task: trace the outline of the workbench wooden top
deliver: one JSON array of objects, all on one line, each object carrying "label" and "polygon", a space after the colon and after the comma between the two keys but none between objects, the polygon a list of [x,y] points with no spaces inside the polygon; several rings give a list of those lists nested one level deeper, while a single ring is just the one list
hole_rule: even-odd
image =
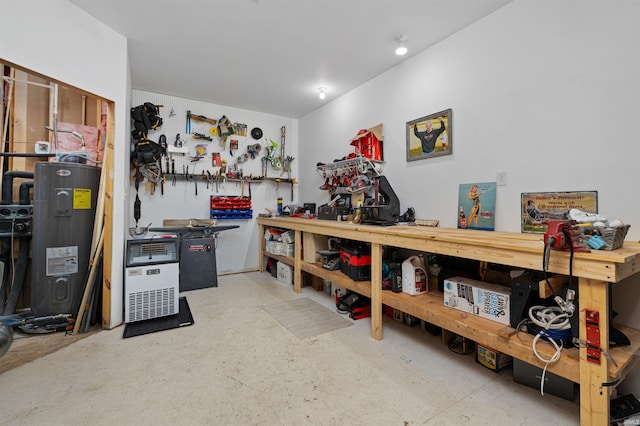
[{"label": "workbench wooden top", "polygon": [[[400,247],[485,261],[501,264],[537,270],[541,270],[544,247],[542,234],[515,233],[511,232],[470,230],[449,228],[403,225],[384,226],[356,224],[350,222],[302,218],[276,217],[274,218],[257,218],[259,225],[271,226],[391,246]],[[609,282],[617,282],[640,271],[640,243],[625,241],[623,247],[615,250],[605,250],[586,252],[575,252],[573,256],[573,276],[601,280]],[[570,252],[553,250],[550,260],[549,272],[569,274]]]}]

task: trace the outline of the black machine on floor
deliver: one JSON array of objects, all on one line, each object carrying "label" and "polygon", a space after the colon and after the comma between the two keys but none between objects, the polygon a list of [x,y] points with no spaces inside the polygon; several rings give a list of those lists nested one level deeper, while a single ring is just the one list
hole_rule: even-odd
[{"label": "black machine on floor", "polygon": [[385,176],[381,175],[373,178],[373,183],[374,197],[365,199],[365,203],[361,208],[363,217],[361,223],[380,225],[385,226],[392,225],[400,221],[405,222],[411,222],[415,221],[415,212],[413,208],[409,208],[402,216],[400,213],[400,201],[388,180]]},{"label": "black machine on floor", "polygon": [[172,226],[157,228],[150,228],[149,231],[154,232],[178,234],[180,241],[180,271],[179,288],[180,292],[204,288],[217,287],[217,270],[215,248],[215,234],[222,231],[239,228],[239,225],[229,225],[225,226],[209,225],[199,226]]}]

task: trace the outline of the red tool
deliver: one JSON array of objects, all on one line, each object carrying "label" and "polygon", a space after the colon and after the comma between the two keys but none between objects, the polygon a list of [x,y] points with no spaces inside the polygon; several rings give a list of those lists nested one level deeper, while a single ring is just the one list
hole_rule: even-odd
[{"label": "red tool", "polygon": [[559,220],[550,220],[545,222],[547,225],[547,230],[544,236],[544,246],[545,244],[543,267],[545,271],[548,269],[550,253],[551,249],[575,252],[586,252],[590,251],[575,244],[573,238],[573,229],[570,222]]},{"label": "red tool", "polygon": [[545,246],[558,250],[570,250],[572,244],[571,235],[571,227],[567,221],[552,220],[547,222],[547,230],[544,236],[544,240]]}]

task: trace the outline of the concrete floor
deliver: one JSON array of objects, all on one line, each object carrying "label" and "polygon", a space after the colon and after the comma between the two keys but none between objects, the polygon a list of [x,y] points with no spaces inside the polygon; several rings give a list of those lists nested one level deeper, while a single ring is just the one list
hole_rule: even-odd
[{"label": "concrete floor", "polygon": [[294,293],[291,286],[278,282],[268,274],[256,272],[219,277],[219,287],[185,292],[195,321],[193,326],[122,339],[124,327],[100,331],[55,352],[0,374],[0,424],[23,425],[113,424],[312,425],[538,425],[543,424],[574,425],[579,423],[579,405],[514,383],[510,371],[497,374],[474,362],[473,356],[458,355],[450,351],[440,338],[385,317],[382,342],[371,339],[369,319],[355,321],[354,325],[301,341],[261,308],[267,305],[306,296],[334,310],[335,306],[331,297],[307,287],[299,294]]}]

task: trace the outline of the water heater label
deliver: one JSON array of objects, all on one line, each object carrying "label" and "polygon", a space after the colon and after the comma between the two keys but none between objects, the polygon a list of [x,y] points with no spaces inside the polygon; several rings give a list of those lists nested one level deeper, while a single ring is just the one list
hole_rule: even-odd
[{"label": "water heater label", "polygon": [[91,209],[91,189],[79,188],[74,188],[73,207],[75,209]]},{"label": "water heater label", "polygon": [[66,275],[78,273],[78,246],[70,246],[68,247],[51,247],[46,249],[46,275],[49,276]]}]

